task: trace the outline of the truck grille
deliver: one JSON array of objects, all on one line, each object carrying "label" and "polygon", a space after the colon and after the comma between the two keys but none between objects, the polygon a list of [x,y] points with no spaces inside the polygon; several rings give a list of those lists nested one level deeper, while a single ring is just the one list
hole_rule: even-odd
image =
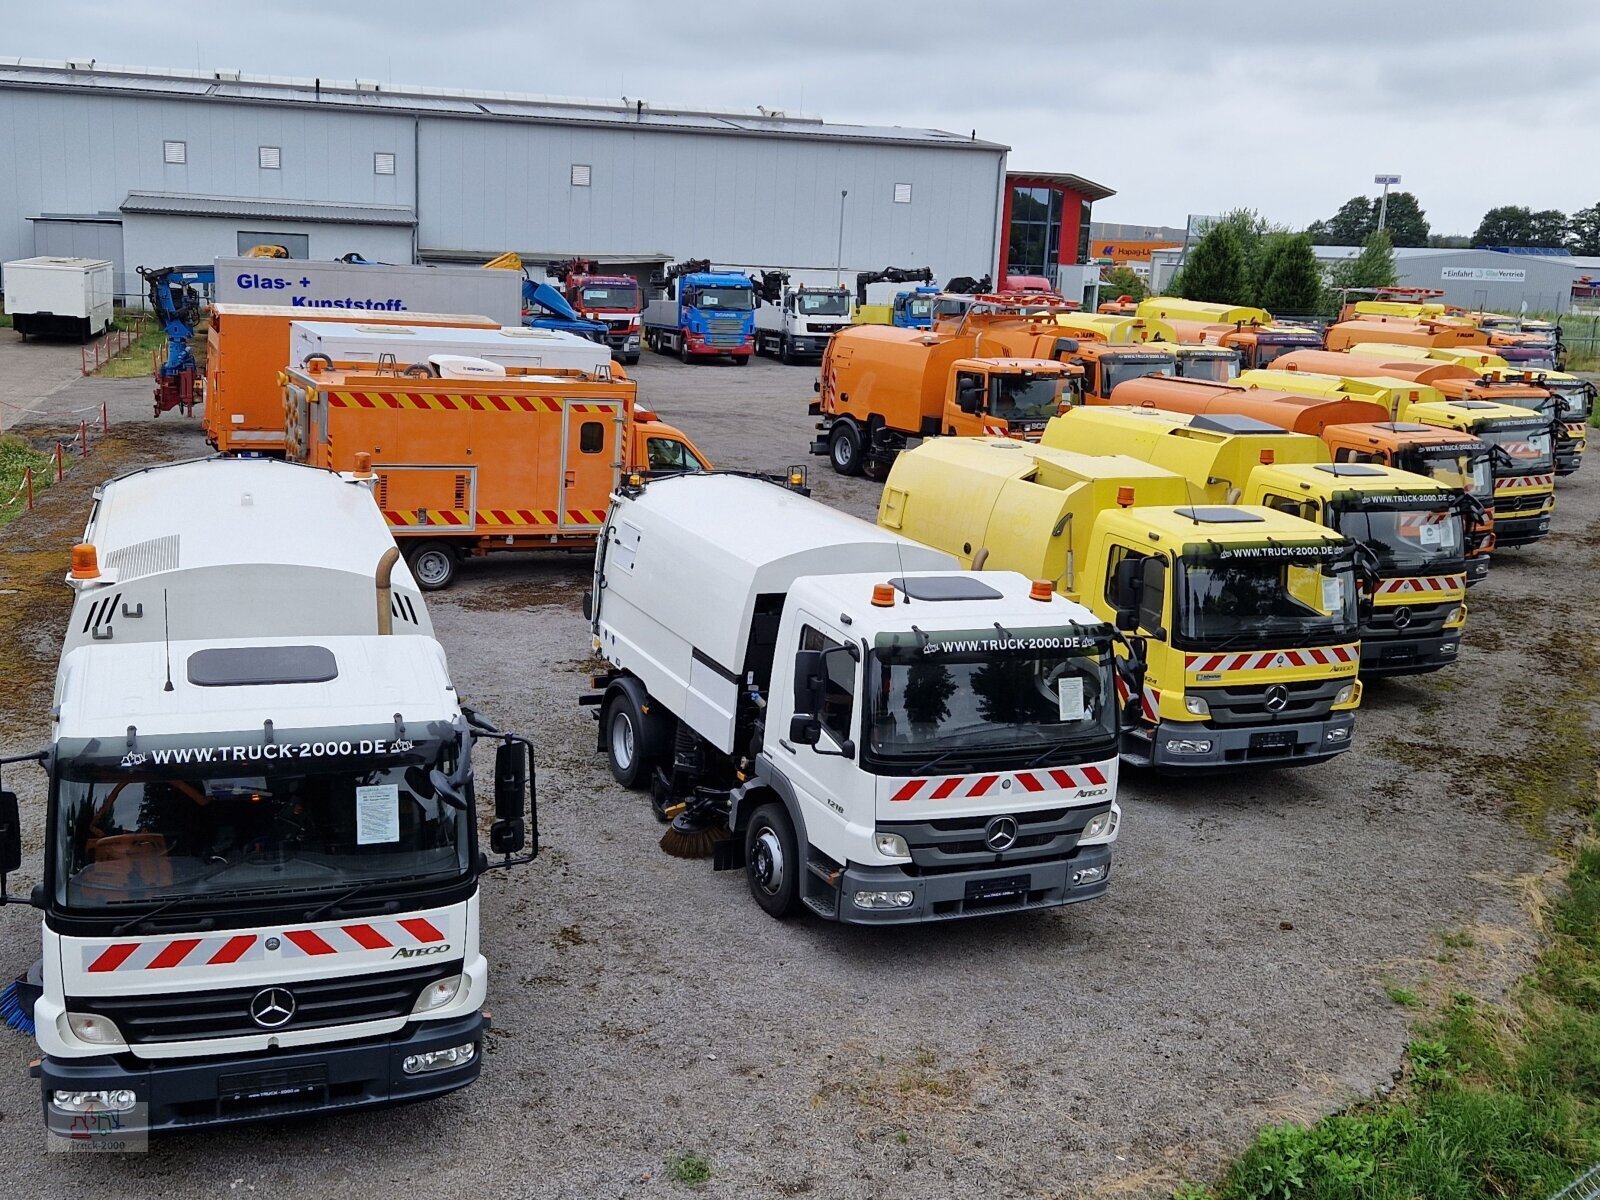
[{"label": "truck grille", "polygon": [[1241,687],[1209,687],[1194,690],[1194,694],[1205,698],[1210,708],[1209,724],[1216,726],[1253,725],[1294,722],[1323,719],[1330,712],[1335,695],[1352,680],[1348,677],[1326,680],[1302,680],[1280,684],[1288,690],[1288,703],[1276,713],[1267,707],[1268,692],[1275,684]]},{"label": "truck grille", "polygon": [[141,1044],[245,1036],[264,1032],[250,1016],[250,1003],[264,987],[278,986],[291,993],[295,1001],[294,1015],[278,1030],[315,1028],[391,1019],[408,1014],[425,985],[460,971],[460,960],[450,964],[392,972],[281,984],[257,983],[250,986],[173,994],[68,999],[69,1010],[97,1013],[113,1020],[130,1044]]},{"label": "truck grille", "polygon": [[[1441,630],[1448,615],[1456,607],[1454,603],[1427,605],[1405,605],[1385,608],[1375,607],[1370,618],[1362,627],[1361,634],[1363,640],[1378,640],[1388,638],[1410,638],[1434,634]],[[1407,613],[1407,623],[1402,627],[1399,623],[1400,612]]]},{"label": "truck grille", "polygon": [[[912,857],[912,866],[905,868],[910,875],[924,875],[986,867],[1062,859],[1072,856],[1085,825],[1093,816],[1108,809],[1109,803],[1006,814],[989,813],[977,816],[912,822],[879,823],[879,830],[899,833],[906,841]],[[1002,814],[1013,818],[1017,824],[1016,841],[1000,854],[986,846],[985,837],[989,823]]]},{"label": "truck grille", "polygon": [[743,345],[745,338],[744,322],[741,317],[725,316],[709,317],[707,327],[708,335],[706,339],[709,345],[725,347],[737,347]]},{"label": "truck grille", "polygon": [[1514,493],[1509,495],[1497,495],[1494,500],[1494,511],[1497,518],[1515,513],[1533,513],[1543,508],[1549,498],[1549,493],[1518,494]]}]

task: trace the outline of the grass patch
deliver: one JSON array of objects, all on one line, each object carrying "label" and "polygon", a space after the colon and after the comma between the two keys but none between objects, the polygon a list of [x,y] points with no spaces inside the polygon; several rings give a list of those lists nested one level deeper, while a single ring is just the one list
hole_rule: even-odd
[{"label": "grass patch", "polygon": [[674,1182],[691,1187],[700,1187],[709,1182],[713,1174],[712,1165],[708,1159],[696,1153],[690,1152],[669,1156],[666,1163],[669,1176]]},{"label": "grass patch", "polygon": [[52,457],[36,450],[22,438],[12,435],[0,436],[0,526],[4,526],[28,508],[24,485],[26,469],[32,467],[34,476],[34,490],[36,495],[54,482],[54,469]]},{"label": "grass patch", "polygon": [[150,313],[133,313],[118,309],[113,329],[133,329],[143,315],[143,332],[128,347],[102,366],[94,375],[103,378],[143,378],[151,375],[156,351],[165,346],[166,338],[162,324]]},{"label": "grass patch", "polygon": [[1413,1008],[1421,1006],[1421,1000],[1416,992],[1396,984],[1385,985],[1386,996],[1394,1003],[1404,1007]]}]

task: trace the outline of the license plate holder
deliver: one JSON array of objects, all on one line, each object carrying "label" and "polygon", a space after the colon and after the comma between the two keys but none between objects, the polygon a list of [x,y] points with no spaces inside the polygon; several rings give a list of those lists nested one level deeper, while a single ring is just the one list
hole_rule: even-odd
[{"label": "license plate holder", "polygon": [[1250,750],[1280,750],[1293,749],[1296,739],[1294,732],[1289,730],[1257,732],[1251,735],[1249,745]]},{"label": "license plate holder", "polygon": [[968,881],[965,886],[965,901],[970,904],[977,903],[981,904],[1020,899],[1026,896],[1031,880],[1030,874]]}]

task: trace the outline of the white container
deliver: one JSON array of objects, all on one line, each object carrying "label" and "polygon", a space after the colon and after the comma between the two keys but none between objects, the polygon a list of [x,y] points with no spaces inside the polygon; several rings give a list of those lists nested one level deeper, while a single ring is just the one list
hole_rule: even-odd
[{"label": "white container", "polygon": [[113,321],[113,264],[106,260],[75,257],[42,256],[4,263],[0,271],[0,286],[4,289],[6,310],[15,329],[25,338],[30,335],[70,337],[85,341],[107,330]]},{"label": "white container", "polygon": [[321,354],[333,363],[378,363],[392,360],[400,368],[426,364],[436,355],[476,358],[507,367],[538,367],[579,370],[592,374],[610,373],[611,363],[610,348],[569,333],[512,326],[499,329],[474,329],[333,321],[296,321],[291,324],[289,366],[304,367],[310,355]]},{"label": "white container", "polygon": [[508,326],[522,323],[523,276],[517,271],[476,267],[358,264],[336,261],[234,257],[215,259],[215,302],[220,303],[279,305],[307,309],[307,319],[316,319],[319,309],[483,315]]}]

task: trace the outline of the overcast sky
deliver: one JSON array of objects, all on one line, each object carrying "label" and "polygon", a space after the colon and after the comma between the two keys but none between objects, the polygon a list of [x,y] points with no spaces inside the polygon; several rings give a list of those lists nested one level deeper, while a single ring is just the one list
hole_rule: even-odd
[{"label": "overcast sky", "polygon": [[1246,206],[1292,226],[1330,215],[1350,195],[1373,191],[1373,174],[1395,172],[1417,194],[1435,231],[1470,233],[1487,207],[1510,203],[1569,211],[1600,202],[1600,5],[1589,0],[1455,0],[1447,5],[1365,0],[1220,5],[1174,0],[923,3],[606,0],[563,4],[474,0],[214,0],[170,6],[114,0],[70,0],[28,5],[7,0],[0,53],[35,58],[92,57],[104,62],[504,90],[745,108],[761,104],[842,122],[938,127],[1009,144],[1012,170],[1074,171],[1119,192],[1094,208],[1099,221],[1182,225],[1186,215]]}]

